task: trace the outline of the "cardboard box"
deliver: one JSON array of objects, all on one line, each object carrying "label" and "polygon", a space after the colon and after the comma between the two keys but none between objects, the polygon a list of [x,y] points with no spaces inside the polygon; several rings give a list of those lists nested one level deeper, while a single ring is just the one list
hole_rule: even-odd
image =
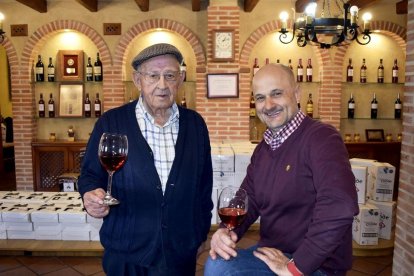
[{"label": "cardboard box", "polygon": [[33,224],[30,222],[4,222],[4,224],[6,228],[6,230],[21,231],[33,231]]},{"label": "cardboard box", "polygon": [[33,208],[26,204],[16,204],[9,208],[2,210],[2,220],[5,222],[31,222],[30,215],[33,210]]},{"label": "cardboard box", "polygon": [[7,238],[10,239],[35,239],[35,236],[33,231],[29,231],[11,230],[7,230]]},{"label": "cardboard box", "polygon": [[364,166],[351,165],[353,174],[354,174],[355,178],[355,186],[357,191],[358,201],[359,204],[365,204],[366,202],[366,197],[367,177],[367,168],[368,167]]},{"label": "cardboard box", "polygon": [[253,150],[248,148],[244,148],[237,147],[233,148],[235,157],[235,172],[238,173],[236,172],[246,173],[248,165],[250,164],[251,157],[253,153]]},{"label": "cardboard box", "polygon": [[82,200],[80,194],[77,192],[60,192],[62,193],[57,193],[52,196],[47,202],[48,203],[56,203],[77,204],[82,204]]},{"label": "cardboard box", "polygon": [[220,190],[227,186],[235,186],[234,179],[235,173],[233,172],[213,172],[213,186],[218,188],[220,192]]},{"label": "cardboard box", "polygon": [[357,244],[362,245],[378,245],[379,220],[380,215],[379,210],[376,206],[369,204],[359,204],[359,209],[360,211],[358,215],[354,217],[352,228],[353,229],[352,233],[353,239]]},{"label": "cardboard box", "polygon": [[21,199],[21,203],[22,202],[30,204],[34,203],[39,204],[44,204],[56,193],[52,192],[33,192]]},{"label": "cardboard box", "polygon": [[62,232],[62,240],[72,240],[89,241],[90,239],[90,231],[89,227],[85,224],[85,228],[83,229],[76,227],[69,226],[65,227],[64,228]]},{"label": "cardboard box", "polygon": [[55,222],[55,223],[59,222],[59,220],[58,211],[63,210],[66,208],[67,204],[49,203],[51,204],[44,204],[42,205],[31,213],[31,218],[32,222]]},{"label": "cardboard box", "polygon": [[373,165],[368,167],[368,174],[369,180],[367,186],[367,194],[368,198],[377,201],[387,201],[389,202],[393,200],[393,196],[395,176],[395,167],[388,163],[375,162]]},{"label": "cardboard box", "polygon": [[102,225],[102,223],[89,223],[87,224],[90,230],[90,235],[89,239],[92,241],[99,241],[100,239],[99,232]]},{"label": "cardboard box", "polygon": [[374,205],[378,208],[380,213],[379,220],[379,238],[388,240],[392,239],[393,233],[393,227],[395,226],[396,222],[396,207],[397,205],[395,201],[389,202],[384,202],[378,201],[368,200],[368,203]]},{"label": "cardboard box", "polygon": [[82,207],[68,207],[66,208],[58,211],[59,221],[59,222],[64,223],[82,223],[86,224],[86,212],[84,211]]},{"label": "cardboard box", "polygon": [[211,152],[213,172],[234,172],[234,153],[231,147],[219,147],[217,148],[215,147],[211,149]]},{"label": "cardboard box", "polygon": [[62,231],[60,230],[52,229],[54,230],[49,230],[37,229],[39,230],[34,230],[34,238],[37,240],[62,240]]}]

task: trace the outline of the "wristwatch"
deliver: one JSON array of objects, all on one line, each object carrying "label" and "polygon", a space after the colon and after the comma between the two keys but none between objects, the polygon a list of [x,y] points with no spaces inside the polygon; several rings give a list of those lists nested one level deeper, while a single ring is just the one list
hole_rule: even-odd
[{"label": "wristwatch", "polygon": [[288,271],[294,276],[302,276],[305,275],[301,272],[299,270],[296,266],[294,262],[293,257],[287,264]]}]

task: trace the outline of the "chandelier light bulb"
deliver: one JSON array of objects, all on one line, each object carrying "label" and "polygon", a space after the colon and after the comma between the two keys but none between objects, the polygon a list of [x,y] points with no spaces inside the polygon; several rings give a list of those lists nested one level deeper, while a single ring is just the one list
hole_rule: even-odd
[{"label": "chandelier light bulb", "polygon": [[286,30],[287,28],[287,21],[289,17],[289,15],[286,11],[282,11],[279,16],[280,19],[282,23],[282,29]]},{"label": "chandelier light bulb", "polygon": [[3,23],[4,17],[3,13],[0,12],[0,30],[2,30],[3,24],[2,26]]},{"label": "chandelier light bulb", "polygon": [[315,17],[316,12],[317,4],[316,2],[313,2],[308,4],[305,10],[305,14],[308,16]]},{"label": "chandelier light bulb", "polygon": [[357,24],[358,8],[358,7],[354,5],[355,6],[351,6],[350,10],[351,18],[351,23],[352,25],[356,25]]},{"label": "chandelier light bulb", "polygon": [[364,31],[368,31],[370,28],[370,21],[372,18],[372,14],[368,12],[363,14],[364,27]]}]

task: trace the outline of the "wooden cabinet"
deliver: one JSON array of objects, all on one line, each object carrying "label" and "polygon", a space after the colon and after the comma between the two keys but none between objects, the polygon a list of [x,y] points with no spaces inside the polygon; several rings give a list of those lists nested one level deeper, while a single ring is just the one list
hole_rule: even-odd
[{"label": "wooden cabinet", "polygon": [[86,141],[77,141],[73,142],[61,141],[52,142],[47,140],[39,140],[32,143],[32,150],[34,182],[34,191],[59,191],[58,178],[61,174],[68,172],[75,173],[79,173],[81,165],[81,154],[86,146]]}]

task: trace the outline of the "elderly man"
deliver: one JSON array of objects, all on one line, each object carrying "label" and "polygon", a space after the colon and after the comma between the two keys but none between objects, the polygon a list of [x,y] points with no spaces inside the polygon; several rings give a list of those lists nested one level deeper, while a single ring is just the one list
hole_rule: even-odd
[{"label": "elderly man", "polygon": [[[184,79],[186,73],[179,70],[183,58],[181,53],[174,46],[167,44],[156,44],[143,50],[132,60],[134,83],[141,93],[138,100],[108,111],[97,121],[88,143],[78,184],[87,211],[92,217],[105,218],[99,236],[104,247],[103,266],[107,275],[195,275],[197,251],[207,237],[209,231],[213,204],[211,200],[212,182],[212,168],[208,130],[202,117],[193,110],[182,108],[175,103],[177,92]],[[104,132],[126,134],[129,142],[128,159],[122,168],[114,174],[112,189],[112,194],[120,201],[119,205],[109,207],[103,203],[108,175],[99,162],[97,150],[100,138]]]},{"label": "elderly man", "polygon": [[[222,228],[212,235],[210,257],[205,267],[205,276],[217,275],[236,276],[265,275],[345,275],[347,270],[351,268],[352,258],[352,217],[358,213],[357,196],[347,151],[339,133],[331,126],[307,117],[297,106],[300,95],[299,88],[290,69],[284,65],[271,64],[263,67],[253,77],[253,89],[257,115],[267,127],[263,141],[258,144],[252,156],[246,177],[241,185],[247,192],[249,197],[249,208],[245,220],[240,227],[229,233],[226,229]],[[244,250],[235,250],[236,242],[260,216],[260,239],[257,246]]]}]

